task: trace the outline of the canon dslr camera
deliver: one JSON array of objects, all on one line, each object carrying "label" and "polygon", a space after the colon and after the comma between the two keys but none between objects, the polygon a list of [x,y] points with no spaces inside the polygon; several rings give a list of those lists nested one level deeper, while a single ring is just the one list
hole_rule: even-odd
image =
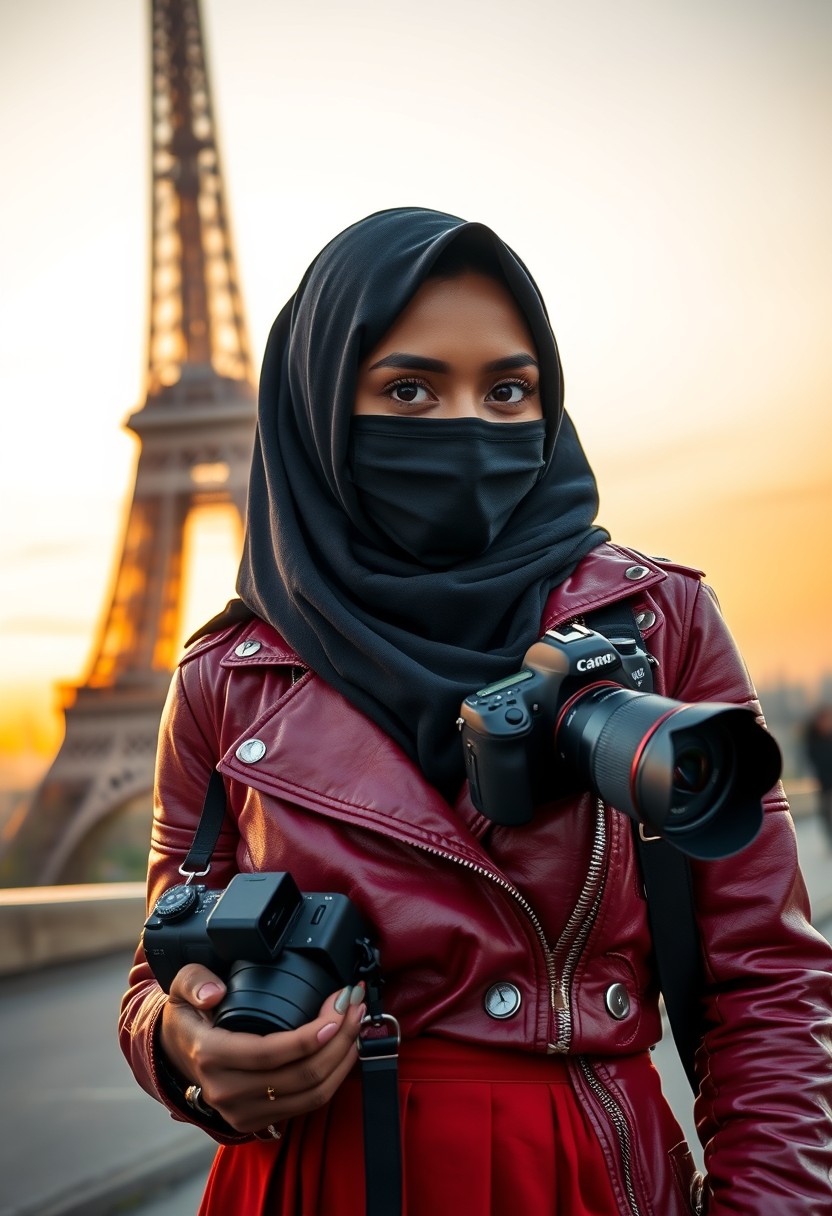
[{"label": "canon dslr camera", "polygon": [[188,963],[201,963],[226,980],[227,993],[215,1011],[214,1024],[227,1029],[262,1034],[297,1028],[316,1017],[323,1001],[336,989],[355,981],[358,967],[372,956],[366,924],[350,900],[341,894],[301,893],[288,872],[237,873],[225,890],[210,890],[199,884],[174,885],[161,896],[144,925],[142,941],[147,960],[161,987],[168,993],[176,973]]},{"label": "canon dslr camera", "polygon": [[761,797],[779,778],[781,763],[778,746],[751,709],[718,702],[685,703],[651,693],[650,657],[633,638],[608,638],[577,623],[549,631],[529,649],[518,672],[465,698],[459,721],[472,800],[481,813],[498,824],[519,825],[530,821],[535,806],[586,788],[692,857],[709,860],[735,854],[753,839],[762,824]]}]

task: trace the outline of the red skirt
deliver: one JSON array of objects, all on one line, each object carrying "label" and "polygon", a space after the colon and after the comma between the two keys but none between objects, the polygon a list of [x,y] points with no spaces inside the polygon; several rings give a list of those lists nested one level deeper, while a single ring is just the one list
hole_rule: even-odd
[{"label": "red skirt", "polygon": [[[433,1038],[402,1044],[399,1065],[404,1177],[404,1216],[500,1216],[522,1212],[524,1216],[619,1216],[603,1154],[590,1122],[576,1100],[563,1059],[478,1048]],[[198,1216],[364,1216],[365,1202],[360,1069],[355,1069],[325,1110],[292,1121],[282,1142],[255,1141],[218,1149]]]}]

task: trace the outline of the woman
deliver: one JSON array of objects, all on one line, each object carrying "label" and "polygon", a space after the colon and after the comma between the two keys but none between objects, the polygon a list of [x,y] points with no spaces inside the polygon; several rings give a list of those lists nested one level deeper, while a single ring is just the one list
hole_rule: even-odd
[{"label": "woman", "polygon": [[[372,926],[385,977],[384,1007],[402,1026],[399,1084],[407,1216],[523,1212],[528,1216],[828,1213],[830,1202],[830,950],[807,924],[807,901],[782,788],[767,794],[763,831],[737,859],[692,864],[705,971],[697,1121],[706,1151],[707,1179],[698,1177],[649,1058],[661,1033],[649,930],[628,820],[587,792],[552,794],[527,825],[503,828],[482,817],[470,800],[456,720],[464,696],[515,671],[540,633],[621,599],[630,601],[656,663],[656,691],[681,700],[719,700],[758,708],[745,668],[699,573],[613,545],[593,522],[597,506],[594,478],[565,412],[558,351],[538,289],[518,257],[486,227],[415,207],[378,213],[344,231],[323,250],[274,324],[264,360],[239,596],[187,652],[174,679],[161,731],[148,903],[179,882],[213,768],[222,774],[228,812],[206,883],[223,889],[238,871],[290,871],[301,891],[344,893]],[[364,1212],[364,1168],[355,1040],[367,1000],[362,983],[348,984],[300,1028],[259,1038],[211,1024],[226,984],[206,967],[190,963],[163,994],[139,949],[122,1010],[122,1042],[137,1079],[175,1115],[201,1125],[221,1143],[201,1211],[354,1214]]]}]

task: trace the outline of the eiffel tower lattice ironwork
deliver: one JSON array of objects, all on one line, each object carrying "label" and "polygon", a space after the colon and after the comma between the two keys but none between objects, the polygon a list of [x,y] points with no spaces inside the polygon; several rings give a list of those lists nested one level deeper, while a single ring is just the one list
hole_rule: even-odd
[{"label": "eiffel tower lattice ironwork", "polygon": [[50,883],[82,880],[78,855],[104,820],[139,799],[149,807],[158,723],[177,653],[182,593],[184,528],[191,512],[205,502],[233,503],[242,523],[255,416],[255,397],[249,348],[225,200],[198,0],[151,0],[152,223],[146,400],[126,421],[140,441],[134,490],[113,585],[85,679],[65,697],[65,739],[10,848],[12,883]]}]

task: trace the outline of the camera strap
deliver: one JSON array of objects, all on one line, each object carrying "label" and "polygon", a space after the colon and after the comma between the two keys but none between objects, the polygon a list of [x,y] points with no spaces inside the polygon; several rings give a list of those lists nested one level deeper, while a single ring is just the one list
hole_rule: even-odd
[{"label": "camera strap", "polygon": [[[400,1030],[397,1020],[383,1011],[381,993],[383,982],[378,953],[367,939],[358,942],[364,956],[358,967],[358,975],[365,982],[367,1013],[362,1023],[358,1046],[361,1064],[366,1194],[366,1216],[401,1216],[403,1178],[398,1089],[398,1051],[400,1043]],[[225,788],[221,774],[214,768],[210,776],[200,817],[188,855],[180,868],[180,873],[190,878],[207,875],[226,812]]]},{"label": "camera strap", "polygon": [[[695,1054],[702,1040],[701,1003],[703,969],[690,863],[686,856],[644,825],[632,822],[633,837],[647,903],[648,917],[659,984],[677,1051],[694,1095],[699,1091],[694,1064]],[[644,646],[630,600],[623,600],[586,615],[586,625],[612,640],[621,636]]]},{"label": "camera strap", "polygon": [[366,1198],[366,1216],[400,1216],[402,1209],[402,1192],[403,1178],[398,1085],[398,1051],[400,1043],[400,1028],[395,1018],[383,1012],[381,998],[382,978],[377,951],[365,940],[365,962],[359,965],[358,973],[365,982],[367,1013],[362,1023],[358,1046],[362,1070],[362,1094]]},{"label": "camera strap", "polygon": [[180,873],[194,877],[205,875],[210,869],[210,860],[219,837],[226,811],[225,789],[221,775],[216,769],[212,769],[199,821],[187,856],[180,869]]}]

